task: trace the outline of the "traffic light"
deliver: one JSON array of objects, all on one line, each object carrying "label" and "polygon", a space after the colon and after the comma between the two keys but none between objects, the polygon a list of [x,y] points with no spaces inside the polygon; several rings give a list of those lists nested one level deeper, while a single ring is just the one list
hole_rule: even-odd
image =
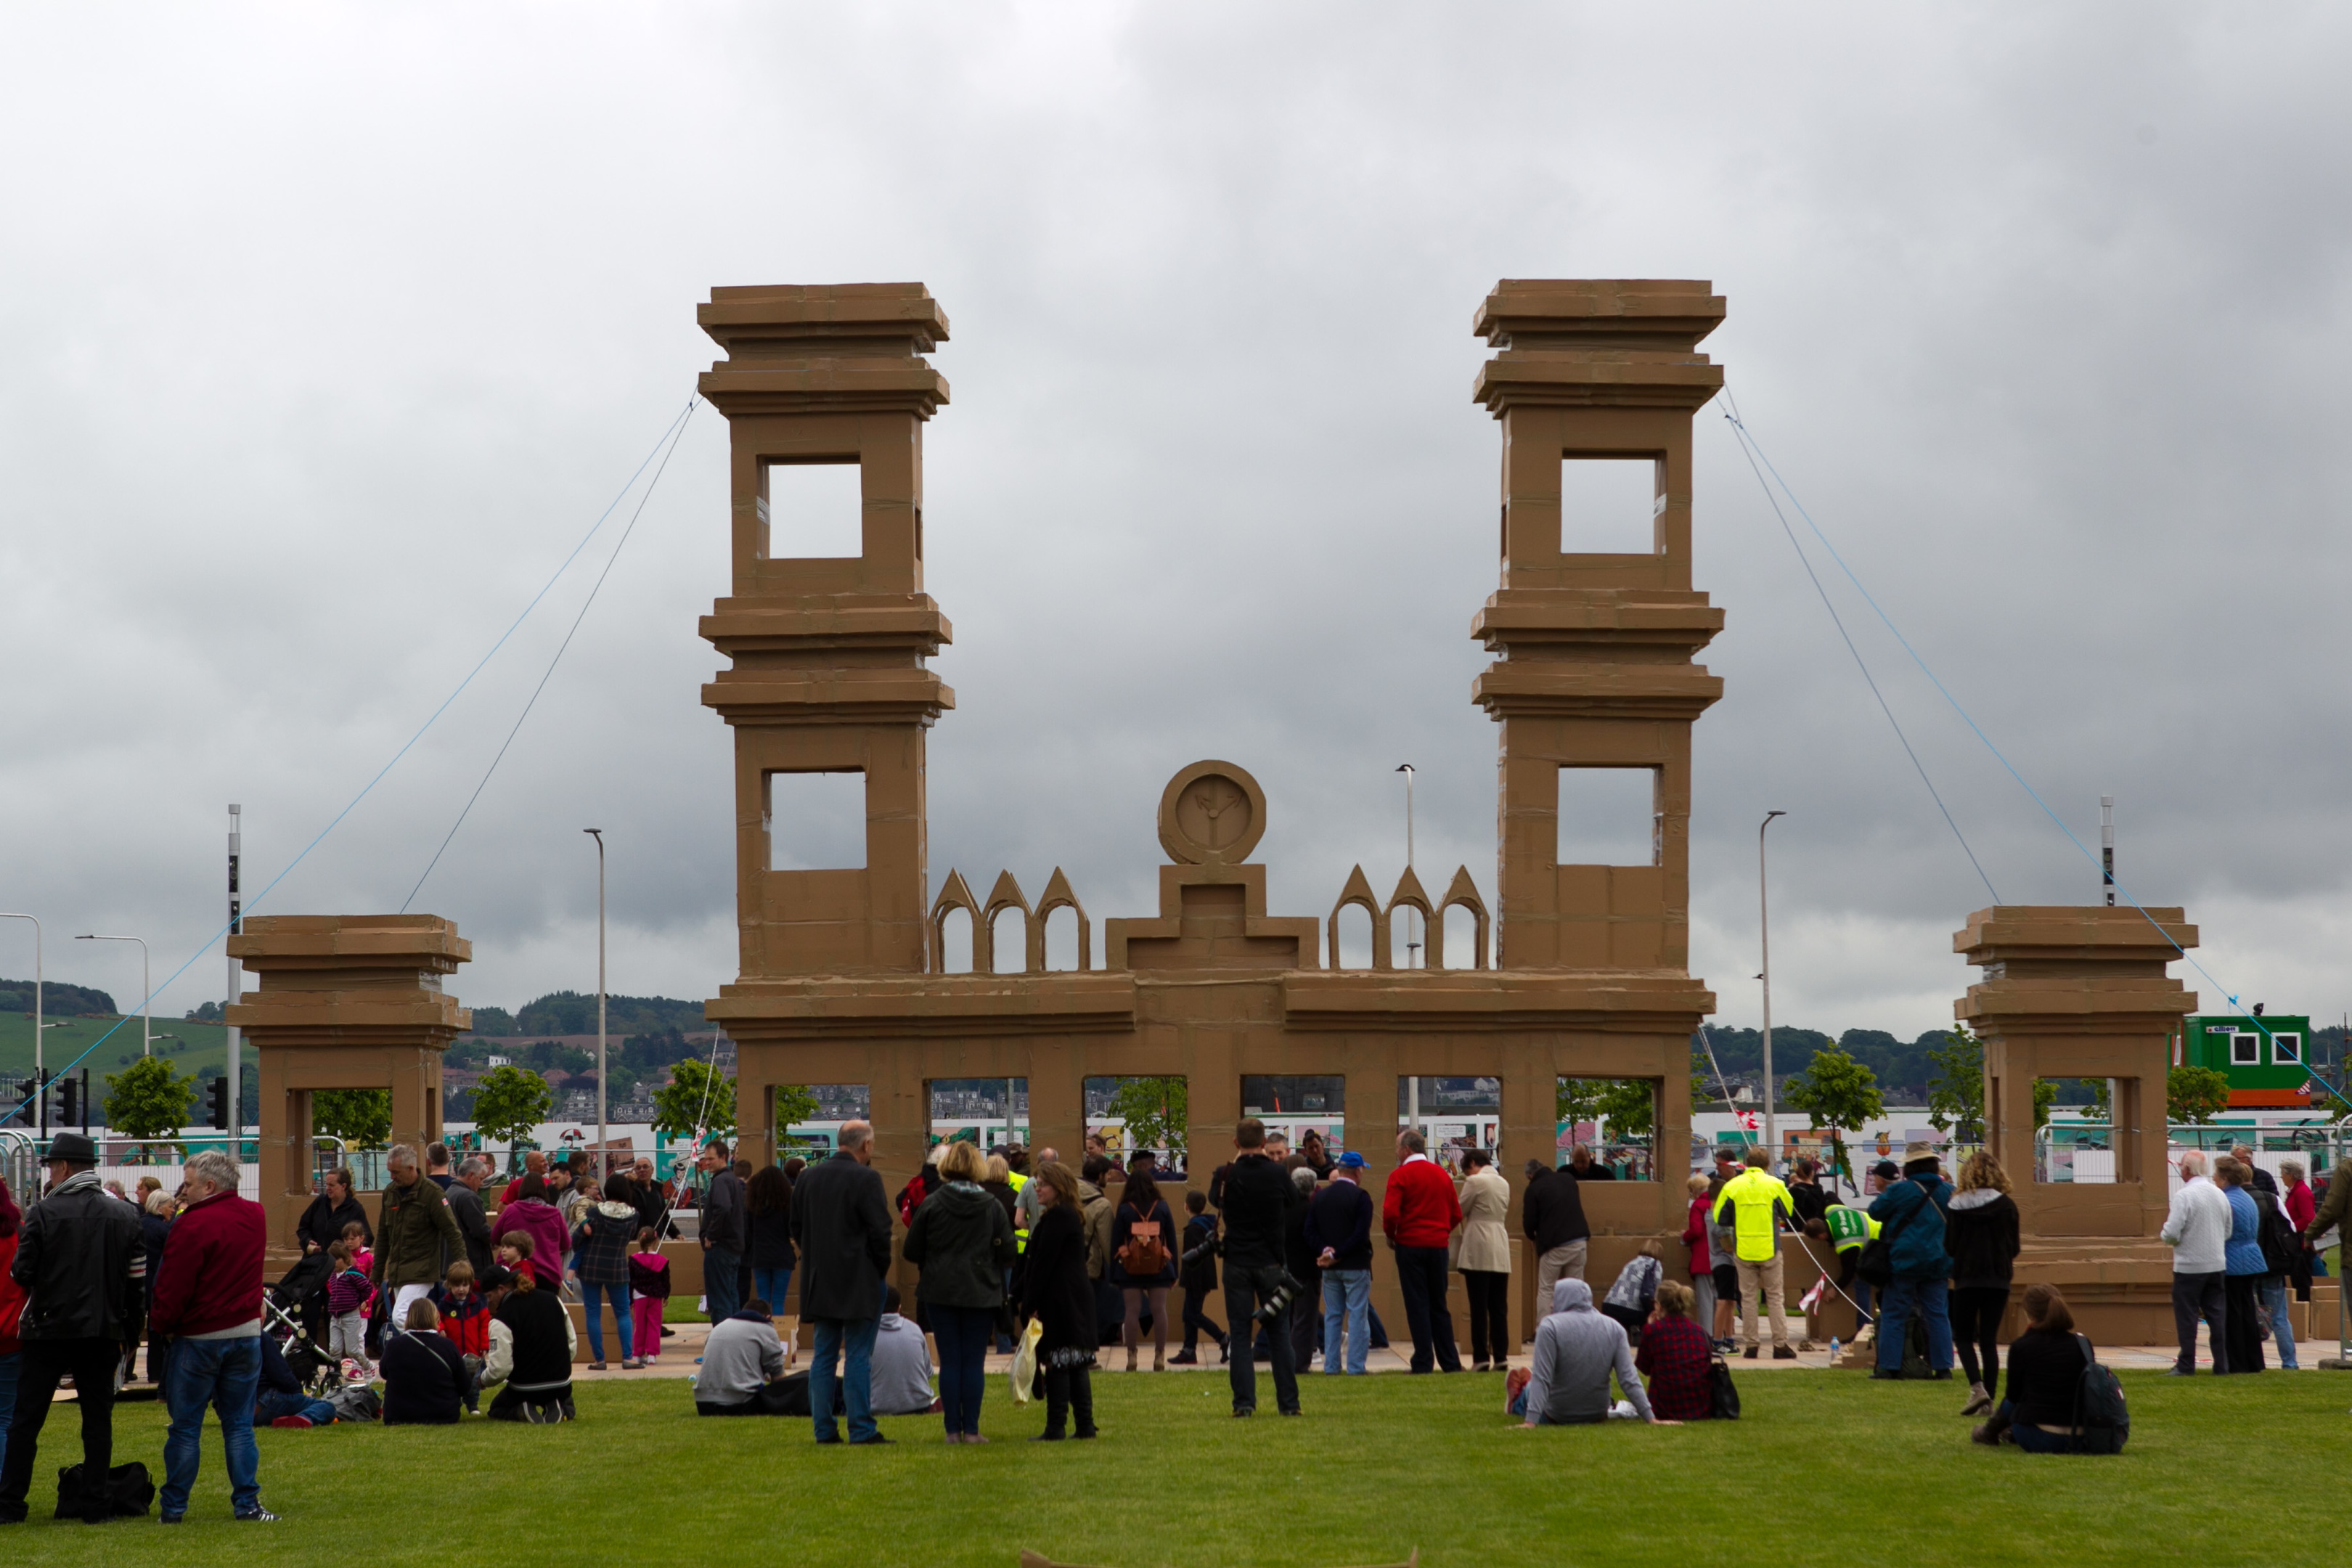
[{"label": "traffic light", "polygon": [[215,1078],[209,1081],[210,1125],[219,1131],[226,1131],[231,1130],[230,1110],[228,1100],[228,1079],[224,1076]]},{"label": "traffic light", "polygon": [[74,1077],[68,1075],[59,1079],[59,1100],[58,1125],[79,1124],[82,1119],[79,1114],[80,1084]]}]

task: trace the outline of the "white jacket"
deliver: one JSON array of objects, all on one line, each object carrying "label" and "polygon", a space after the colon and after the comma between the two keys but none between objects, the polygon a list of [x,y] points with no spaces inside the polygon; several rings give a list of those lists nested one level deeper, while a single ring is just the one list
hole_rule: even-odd
[{"label": "white jacket", "polygon": [[2160,1239],[2174,1247],[2174,1273],[2179,1274],[2222,1273],[2225,1268],[2225,1247],[2232,1229],[2233,1220],[2228,1198],[2210,1180],[2201,1176],[2185,1182],[2172,1196],[2168,1218],[2160,1232]]}]

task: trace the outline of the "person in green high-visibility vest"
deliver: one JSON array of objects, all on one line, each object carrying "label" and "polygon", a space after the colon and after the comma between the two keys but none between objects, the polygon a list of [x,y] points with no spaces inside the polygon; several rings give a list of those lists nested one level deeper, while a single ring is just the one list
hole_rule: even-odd
[{"label": "person in green high-visibility vest", "polygon": [[[1854,1301],[1863,1323],[1872,1321],[1872,1298],[1869,1284],[1858,1276],[1858,1263],[1864,1248],[1880,1235],[1881,1226],[1861,1208],[1833,1202],[1818,1220],[1807,1224],[1808,1234],[1832,1242],[1842,1268],[1835,1288]],[[1872,1173],[1873,1191],[1882,1190],[1884,1184],[1875,1172]]]},{"label": "person in green high-visibility vest", "polygon": [[1796,1360],[1797,1351],[1790,1344],[1784,1312],[1784,1271],[1777,1240],[1781,1224],[1794,1219],[1794,1207],[1788,1187],[1769,1173],[1769,1153],[1759,1146],[1745,1151],[1745,1170],[1724,1185],[1715,1201],[1713,1217],[1717,1225],[1729,1223],[1734,1226],[1737,1280],[1741,1300],[1740,1322],[1744,1342],[1743,1357],[1755,1360],[1760,1352],[1757,1300],[1760,1291],[1768,1307],[1776,1360]]}]

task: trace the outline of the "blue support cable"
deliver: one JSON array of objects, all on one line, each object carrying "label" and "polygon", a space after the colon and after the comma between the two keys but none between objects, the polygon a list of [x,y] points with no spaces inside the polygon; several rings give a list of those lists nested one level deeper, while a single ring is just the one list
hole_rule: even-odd
[{"label": "blue support cable", "polygon": [[[1904,635],[1839,552],[1765,453],[1727,397],[1727,417],[1753,462],[1760,462],[1840,570],[1941,696],[2003,768],[2094,868],[2107,875],[2098,856],[2079,838],[1987,734]],[[2250,1018],[2276,1053],[2276,1040],[2260,1018],[2246,1013],[2242,1000],[2187,952],[2117,878],[2111,884],[2196,973],[2223,995],[2240,1016]],[[2352,1097],[2326,1083],[2303,1063],[2307,1080],[2351,1108]]]},{"label": "blue support cable", "polygon": [[[667,426],[613,500],[506,630],[410,737],[344,806],[262,889],[245,903],[240,917],[248,916],[369,795],[442,716],[535,610],[636,485],[667,444],[671,445],[700,399],[691,395],[686,405]],[[142,1013],[161,994],[229,933],[233,921],[216,930],[191,956],[142,999]],[[127,1014],[58,1072],[58,1077],[70,1072],[130,1021]],[[33,1102],[28,1094],[0,1118],[0,1125],[5,1125]],[[36,1086],[35,1095],[46,1086]]]}]

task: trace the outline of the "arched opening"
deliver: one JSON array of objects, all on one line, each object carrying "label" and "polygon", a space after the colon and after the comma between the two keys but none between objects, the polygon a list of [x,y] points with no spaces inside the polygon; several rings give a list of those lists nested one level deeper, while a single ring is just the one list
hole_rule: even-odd
[{"label": "arched opening", "polygon": [[1045,967],[1049,972],[1076,972],[1079,967],[1079,913],[1074,906],[1058,905],[1045,916]]},{"label": "arched opening", "polygon": [[1006,906],[999,909],[992,923],[992,969],[996,973],[1019,973],[1026,971],[1026,913],[1016,906]]},{"label": "arched opening", "polygon": [[1444,954],[1446,967],[1452,969],[1470,969],[1475,967],[1477,959],[1477,923],[1475,912],[1466,905],[1455,904],[1444,910]]},{"label": "arched opening", "polygon": [[1389,910],[1391,962],[1399,969],[1427,967],[1427,923],[1418,909],[1409,905],[1401,905]]},{"label": "arched opening", "polygon": [[949,973],[971,973],[973,966],[972,918],[969,910],[957,907],[948,910],[941,916],[939,926],[941,972]]},{"label": "arched opening", "polygon": [[1360,905],[1351,904],[1341,909],[1335,917],[1339,951],[1332,966],[1339,969],[1370,969],[1371,963],[1373,925],[1371,913]]}]

